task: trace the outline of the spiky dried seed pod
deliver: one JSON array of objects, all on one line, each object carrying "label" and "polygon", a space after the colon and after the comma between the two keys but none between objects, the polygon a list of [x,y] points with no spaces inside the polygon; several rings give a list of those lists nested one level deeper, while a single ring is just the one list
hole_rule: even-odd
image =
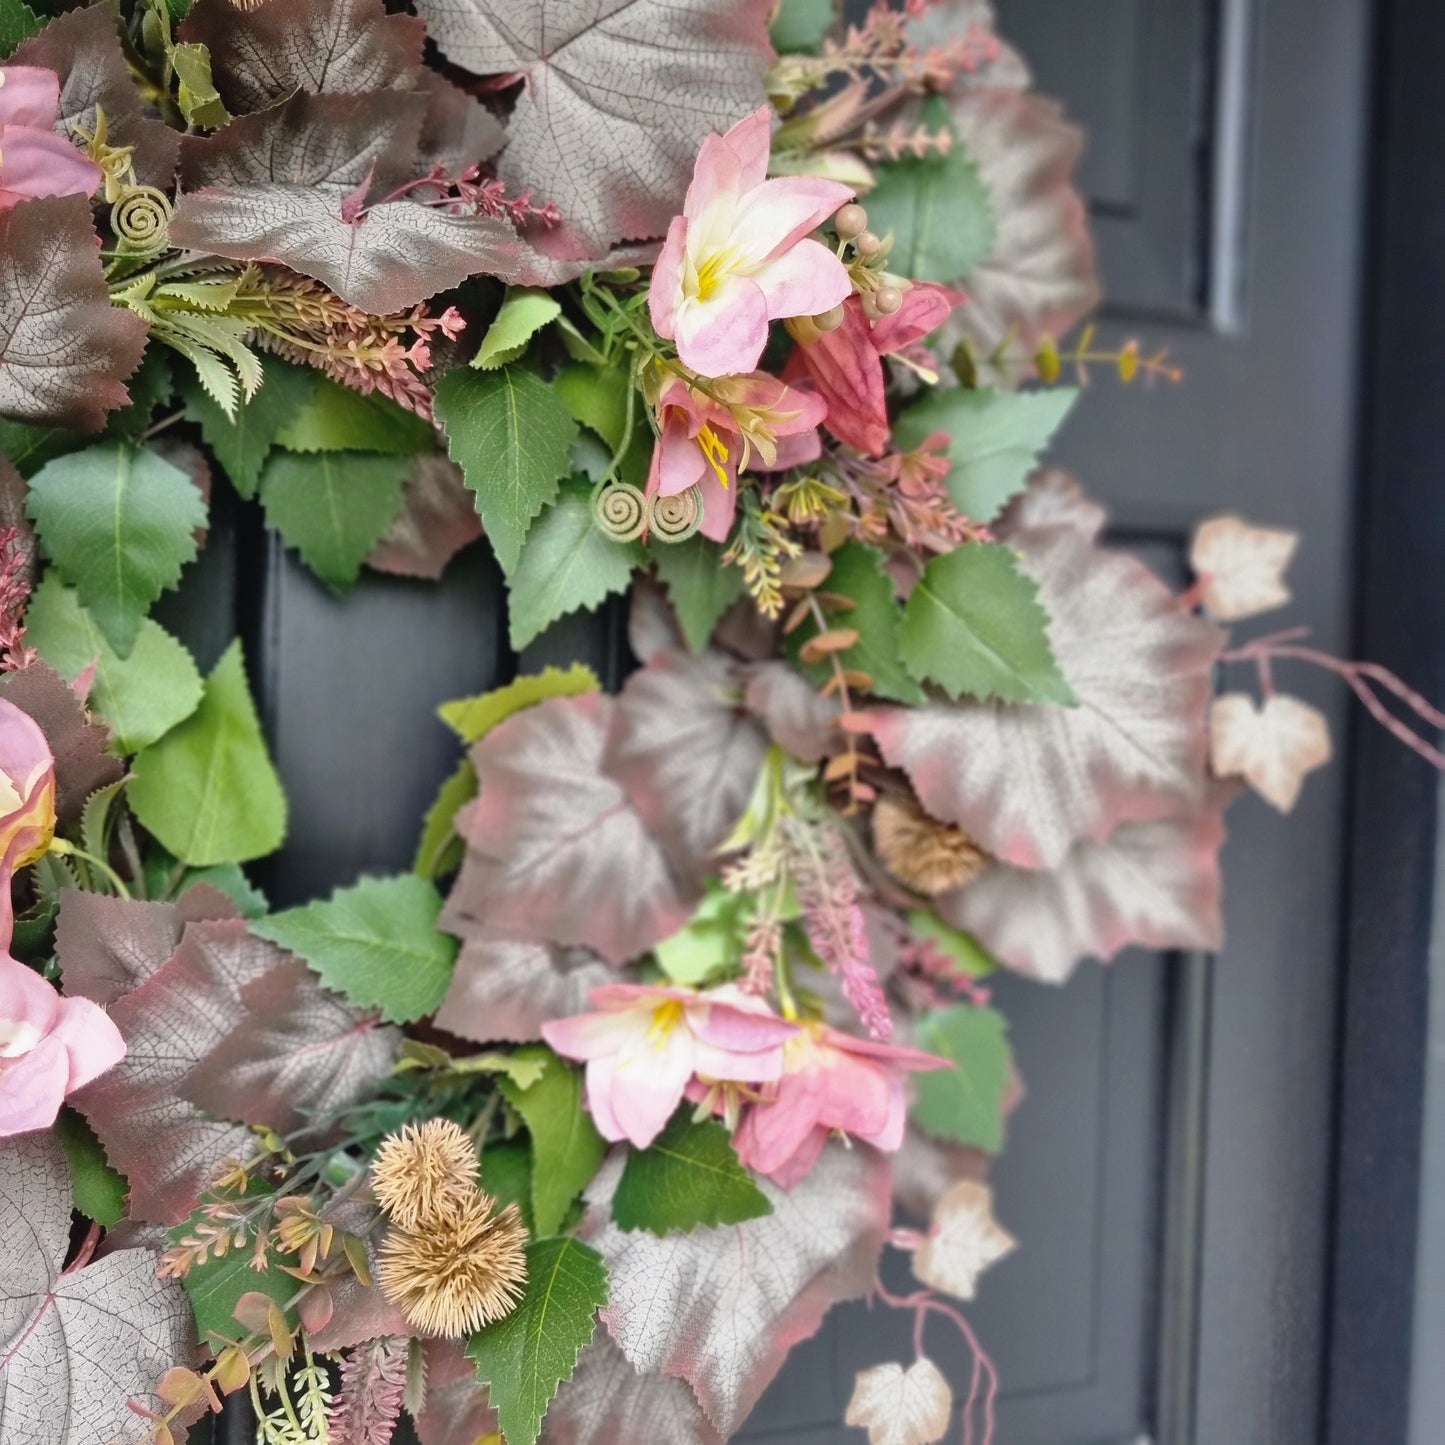
[{"label": "spiky dried seed pod", "polygon": [[380,1247],[377,1280],[384,1296],[401,1310],[410,1325],[422,1335],[459,1338],[511,1313],[520,1300],[526,1281],[526,1230],[514,1203],[494,1215],[495,1200],[475,1188],[470,1199],[459,1211],[414,1233],[396,1228],[389,1230]]},{"label": "spiky dried seed pod", "polygon": [[988,862],[988,857],[963,830],[930,817],[912,798],[886,793],[873,809],[872,824],[875,851],[889,872],[901,883],[930,897],[948,892],[969,883]]},{"label": "spiky dried seed pod", "polygon": [[455,1122],[437,1117],[418,1126],[408,1125],[383,1139],[371,1166],[372,1188],[379,1205],[394,1225],[411,1232],[464,1207],[476,1191],[478,1156],[473,1142]]}]

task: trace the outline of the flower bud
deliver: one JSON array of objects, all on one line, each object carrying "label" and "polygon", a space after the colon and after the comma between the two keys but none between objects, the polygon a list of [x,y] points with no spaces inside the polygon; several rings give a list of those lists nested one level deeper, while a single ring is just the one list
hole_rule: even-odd
[{"label": "flower bud", "polygon": [[876,255],[881,248],[883,242],[872,230],[864,230],[854,238],[853,243],[858,255],[866,259]]},{"label": "flower bud", "polygon": [[893,315],[902,307],[903,295],[899,288],[892,286],[878,287],[874,295],[874,304],[877,311],[882,315]]},{"label": "flower bud", "polygon": [[813,325],[821,334],[833,331],[843,324],[844,316],[844,307],[840,304],[812,318]]},{"label": "flower bud", "polygon": [[835,228],[839,237],[845,241],[852,240],[866,230],[868,220],[865,208],[855,202],[850,202],[840,208],[835,217]]}]

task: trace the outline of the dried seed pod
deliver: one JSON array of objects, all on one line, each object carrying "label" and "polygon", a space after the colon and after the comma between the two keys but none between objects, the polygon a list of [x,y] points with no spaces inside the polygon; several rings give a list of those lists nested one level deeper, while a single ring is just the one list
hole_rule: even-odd
[{"label": "dried seed pod", "polygon": [[930,817],[911,797],[888,793],[878,801],[871,816],[875,852],[893,877],[908,887],[931,897],[951,891],[969,883],[989,861],[989,856],[975,844],[963,830]]}]

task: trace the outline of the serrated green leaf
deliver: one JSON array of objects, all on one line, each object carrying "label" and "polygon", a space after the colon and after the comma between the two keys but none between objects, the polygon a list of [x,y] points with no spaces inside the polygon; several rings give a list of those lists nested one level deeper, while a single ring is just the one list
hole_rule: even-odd
[{"label": "serrated green leaf", "polygon": [[588,488],[569,485],[550,509],[537,521],[517,569],[509,577],[510,640],[514,649],[521,650],[559,617],[580,609],[594,610],[607,596],[627,590],[633,569],[645,561],[645,551],[635,542],[620,544],[607,537],[593,522]]},{"label": "serrated green leaf", "polygon": [[411,463],[408,457],[355,452],[318,452],[304,455],[280,450],[266,462],[259,489],[266,520],[334,592],[342,595],[355,581],[366,558],[388,530],[400,510]]},{"label": "serrated green leaf", "polygon": [[113,731],[112,750],[124,756],[146,747],[194,712],[202,697],[202,678],[187,648],[152,620],[143,619],[128,657],[118,657],[73,588],[65,586],[54,572],[46,575],[33,595],[26,617],[27,640],[49,664],[71,681],[93,664],[96,670],[88,699],[90,709],[110,724]]},{"label": "serrated green leaf", "polygon": [[1003,1144],[1003,1102],[1009,1084],[1011,1052],[1007,1040],[1007,1024],[1002,1014],[991,1008],[960,1004],[923,1015],[916,1028],[917,1047],[954,1061],[953,1069],[917,1073],[913,1077],[917,1095],[910,1115],[919,1126],[930,1133],[996,1154]]},{"label": "serrated green leaf", "polygon": [[394,1023],[412,1022],[436,1010],[447,991],[458,947],[456,940],[436,929],[443,899],[431,884],[411,873],[388,878],[366,877],[352,887],[336,890],[328,900],[289,909],[253,923],[250,931],[301,956],[326,985],[361,1006],[379,1010],[383,1018]]},{"label": "serrated green leaf", "polygon": [[316,372],[272,359],[267,360],[263,384],[252,399],[238,409],[232,421],[194,380],[183,381],[181,387],[187,401],[187,416],[201,427],[203,437],[241,496],[249,499],[255,494],[264,463],[281,432],[299,412],[321,380]]},{"label": "serrated green leaf", "polygon": [[997,698],[1005,701],[1068,704],[1076,701],[1054,658],[1047,634],[1048,617],[1038,600],[1037,585],[1021,571],[1014,553],[997,543],[969,543],[932,560],[910,596],[899,631],[900,655],[917,680],[937,683],[955,698],[965,694],[980,699]]},{"label": "serrated green leaf", "polygon": [[456,1074],[473,1074],[480,1073],[504,1075],[524,1091],[540,1080],[546,1072],[546,1060],[541,1058],[493,1051],[451,1059],[450,1067]]},{"label": "serrated green leaf", "polygon": [[162,592],[178,583],[182,567],[197,556],[196,530],[206,525],[208,507],[190,477],[149,450],[119,442],[101,444],[49,462],[31,479],[27,510],[36,527],[44,551],[64,579],[72,585],[112,648],[121,658],[129,657],[146,612]]},{"label": "serrated green leaf", "polygon": [[410,455],[435,448],[437,434],[428,422],[380,393],[364,395],[328,379],[320,378],[310,396],[276,436],[276,444],[291,451],[305,453],[328,452],[367,452],[390,455]]},{"label": "serrated green leaf", "polygon": [[124,777],[98,789],[88,796],[82,808],[80,822],[82,848],[94,857],[106,858],[110,850],[110,826],[115,805],[130,782],[128,777]]},{"label": "serrated green leaf", "polygon": [[546,1064],[542,1076],[525,1091],[509,1078],[498,1079],[502,1095],[524,1120],[531,1136],[533,1161],[532,1212],[538,1234],[549,1235],[560,1229],[571,1205],[597,1172],[607,1147],[583,1106],[583,1075],[541,1045],[516,1050],[521,1057],[538,1058]]},{"label": "serrated green leaf", "polygon": [[644,486],[652,455],[652,432],[645,419],[644,405],[634,388],[629,368],[621,365],[603,366],[576,361],[561,368],[551,382],[572,415],[587,431],[581,435],[580,444],[590,441],[589,432],[606,443],[605,457],[594,471],[578,463],[590,450],[575,444],[572,454],[574,469],[586,472],[594,480],[600,480],[610,467],[627,431],[627,412],[629,401],[634,408],[632,436],[624,455],[616,462],[619,479],[640,487]]},{"label": "serrated green leaf", "polygon": [[742,568],[722,564],[722,548],[699,533],[679,544],[651,546],[648,554],[666,588],[689,648],[700,653],[706,647],[718,622],[744,591]]},{"label": "serrated green leaf", "polygon": [[780,54],[813,53],[837,17],[834,0],[780,0],[771,27],[770,36],[774,47]]},{"label": "serrated green leaf", "polygon": [[984,977],[996,971],[999,966],[997,961],[971,934],[952,927],[930,911],[919,909],[907,913],[908,926],[915,936],[932,942],[958,966],[960,973],[973,978]]},{"label": "serrated green leaf", "polygon": [[519,359],[532,338],[561,314],[561,303],[547,291],[537,288],[514,288],[507,289],[500,310],[486,333],[476,354],[470,364],[475,369],[492,370]]},{"label": "serrated green leaf", "polygon": [[[273,1264],[264,1271],[256,1270],[250,1263],[252,1252],[248,1245],[194,1265],[182,1280],[195,1317],[197,1335],[202,1342],[234,1341],[245,1333],[234,1317],[235,1308],[242,1295],[253,1292],[265,1295],[284,1311],[298,1289],[296,1279]],[[171,1243],[176,1244],[206,1220],[199,1210],[186,1221],[170,1230]],[[255,1197],[269,1191],[265,1185],[253,1180],[246,1197]],[[286,1316],[294,1327],[296,1319],[293,1311]]]},{"label": "serrated green leaf", "polygon": [[[953,140],[946,154],[884,162],[876,166],[877,183],[866,197],[870,228],[880,235],[892,233],[895,242],[888,261],[892,269],[914,280],[957,283],[988,256],[993,247],[996,229],[988,192],[965,148]],[[924,106],[924,124],[930,132],[952,134],[947,101],[935,94]]]},{"label": "serrated green leaf", "polygon": [[51,460],[82,448],[87,440],[84,436],[70,430],[29,425],[0,417],[0,452],[9,457],[21,475],[28,478]]},{"label": "serrated green leaf", "polygon": [[83,1215],[109,1230],[124,1218],[128,1186],[124,1178],[108,1164],[101,1144],[85,1118],[69,1108],[63,1108],[54,1125],[69,1162],[74,1208]]},{"label": "serrated green leaf", "polygon": [[168,46],[167,57],[177,77],[177,103],[188,126],[217,130],[230,120],[230,116],[214,85],[209,50],[204,44],[188,42]]},{"label": "serrated green leaf", "polygon": [[992,520],[1008,500],[1022,490],[1028,476],[1073,405],[1078,392],[1067,387],[1032,393],[1012,393],[951,387],[931,390],[901,414],[894,428],[894,443],[901,451],[918,447],[934,432],[948,433],[951,471],[946,484],[956,507],[969,518],[984,522]]},{"label": "serrated green leaf", "polygon": [[438,709],[439,717],[469,746],[478,741],[500,723],[517,712],[552,698],[572,696],[601,690],[601,684],[593,670],[579,662],[566,669],[549,666],[539,673],[520,676],[509,684],[472,697],[444,703]]},{"label": "serrated green leaf", "polygon": [[137,440],[150,426],[156,409],[173,395],[175,384],[174,371],[169,354],[163,347],[148,347],[138,370],[126,382],[130,398],[128,405],[108,414],[105,431],[105,437]]},{"label": "serrated green leaf", "polygon": [[[867,544],[848,542],[832,554],[832,569],[818,590],[852,599],[855,605],[851,610],[839,611],[830,619],[837,627],[858,630],[858,643],[836,655],[843,668],[866,673],[874,680],[871,692],[877,697],[915,706],[926,700],[922,689],[900,662],[899,633],[902,615],[893,582],[885,570],[882,554]],[[830,664],[804,664],[798,654],[803,644],[819,634],[817,624],[809,618],[788,639],[794,662],[816,683],[822,683],[833,673]]]},{"label": "serrated green leaf", "polygon": [[474,768],[469,759],[465,758],[443,784],[425,818],[413,865],[413,873],[432,882],[459,867],[466,848],[455,828],[456,814],[477,794],[478,784]]},{"label": "serrated green leaf", "polygon": [[695,1228],[740,1223],[772,1213],[772,1205],[739,1160],[725,1126],[713,1119],[693,1123],[691,1104],[683,1104],[649,1149],[629,1151],[612,1203],[613,1219],[623,1231],[643,1229],[660,1236],[672,1230],[687,1232]]},{"label": "serrated green leaf", "polygon": [[42,26],[40,18],[21,0],[0,0],[0,59],[6,59],[22,41],[38,33]]},{"label": "serrated green leaf", "polygon": [[503,571],[510,575],[518,565],[523,543],[540,511],[557,497],[559,480],[570,470],[569,451],[578,429],[556,390],[527,369],[513,365],[485,374],[461,368],[452,372],[436,390],[436,411],[446,429],[451,457],[462,467],[466,483],[476,496],[478,512]]},{"label": "serrated green leaf", "polygon": [[129,803],[137,819],[171,854],[195,867],[253,859],[273,852],[285,838],[286,798],[266,747],[245,674],[241,645],[237,640],[225,652],[205,684],[201,704],[192,715],[135,757]]},{"label": "serrated green leaf", "polygon": [[483,1150],[480,1162],[481,1187],[501,1205],[516,1204],[530,1233],[534,1231],[531,1200],[532,1184],[531,1147],[525,1138],[488,1143]]},{"label": "serrated green leaf", "polygon": [[548,1406],[560,1384],[571,1377],[580,1353],[593,1337],[596,1311],[608,1301],[608,1276],[602,1257],[589,1246],[571,1237],[535,1240],[527,1249],[528,1278],[525,1295],[515,1312],[471,1336],[466,1350],[487,1390],[508,1445],[535,1445]]}]

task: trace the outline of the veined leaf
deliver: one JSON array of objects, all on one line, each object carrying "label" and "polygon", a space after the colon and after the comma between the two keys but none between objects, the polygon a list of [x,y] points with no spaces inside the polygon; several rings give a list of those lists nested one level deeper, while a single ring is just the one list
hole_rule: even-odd
[{"label": "veined leaf", "polygon": [[41,25],[40,19],[23,0],[0,0],[0,59],[6,58],[20,42],[39,32]]},{"label": "veined leaf", "polygon": [[222,465],[241,497],[254,497],[264,463],[280,433],[298,413],[320,380],[317,373],[272,358],[267,361],[263,383],[255,395],[230,418],[197,382],[181,382],[187,401],[187,418],[200,424],[205,441]]},{"label": "veined leaf", "polygon": [[722,564],[720,547],[698,533],[682,543],[656,546],[649,550],[649,558],[655,563],[689,647],[697,653],[706,647],[718,622],[743,592],[744,580],[742,568]]},{"label": "veined leaf", "polygon": [[991,1008],[959,1004],[923,1015],[916,1030],[917,1047],[953,1060],[954,1068],[915,1075],[916,1101],[911,1111],[912,1118],[927,1132],[993,1153],[1000,1151],[1003,1141],[1003,1104],[1010,1077],[1011,1052],[1006,1037],[1007,1024],[1002,1014]]},{"label": "veined leaf", "polygon": [[498,313],[485,335],[477,352],[470,363],[473,368],[490,371],[520,359],[531,339],[561,314],[561,303],[548,292],[539,288],[509,288]]},{"label": "veined leaf", "polygon": [[434,429],[425,420],[378,392],[366,396],[326,378],[320,378],[312,394],[275,438],[278,445],[295,452],[364,452],[394,455],[408,455],[433,448],[436,439]]},{"label": "veined leaf", "polygon": [[477,742],[501,722],[515,713],[553,697],[571,696],[601,690],[601,684],[595,673],[584,664],[575,663],[566,669],[548,666],[539,673],[520,676],[509,684],[476,696],[445,703],[438,710],[438,716],[469,746]]}]

